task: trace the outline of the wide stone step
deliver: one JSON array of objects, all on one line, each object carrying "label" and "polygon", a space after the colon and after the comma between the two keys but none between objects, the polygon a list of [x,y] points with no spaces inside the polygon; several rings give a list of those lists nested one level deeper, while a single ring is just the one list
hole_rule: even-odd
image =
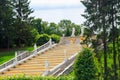
[{"label": "wide stone step", "polygon": [[[40,75],[46,70],[45,65],[46,59],[49,63],[49,69],[52,69],[53,68],[65,60],[65,58],[69,58],[71,56],[75,53],[79,51],[80,50],[80,46],[75,44],[70,44],[72,45],[61,45],[57,46],[52,49],[50,49],[46,51],[41,54],[39,54],[36,56],[18,65],[17,65],[13,68],[9,69],[9,71],[5,71],[3,76],[19,75],[21,74],[30,75],[28,76]],[[64,51],[66,50],[66,57]]]},{"label": "wide stone step", "polygon": [[44,72],[44,71],[32,70],[30,71],[12,71],[6,72],[3,74],[10,75],[14,75],[27,74],[40,74]]}]

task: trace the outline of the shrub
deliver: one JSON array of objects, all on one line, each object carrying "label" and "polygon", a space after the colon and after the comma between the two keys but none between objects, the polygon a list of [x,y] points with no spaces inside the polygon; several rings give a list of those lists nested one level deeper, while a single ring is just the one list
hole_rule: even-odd
[{"label": "shrub", "polygon": [[51,37],[52,41],[55,41],[53,42],[58,43],[60,40],[60,36],[56,35],[57,34],[52,34]]},{"label": "shrub", "polygon": [[41,34],[39,37],[38,42],[37,40],[37,45],[42,45],[49,41],[50,37],[46,34]]},{"label": "shrub", "polygon": [[14,76],[8,77],[9,76],[3,77],[0,76],[0,80],[74,80],[74,78],[69,76],[70,77],[64,76],[57,77],[49,76],[44,77],[40,76],[32,76],[20,75],[16,75],[18,76]]},{"label": "shrub", "polygon": [[77,58],[74,64],[74,68],[75,80],[96,80],[96,76],[98,71],[97,67],[97,63],[98,63],[96,58],[95,58],[94,54],[90,49],[86,48],[84,49],[79,53]]}]

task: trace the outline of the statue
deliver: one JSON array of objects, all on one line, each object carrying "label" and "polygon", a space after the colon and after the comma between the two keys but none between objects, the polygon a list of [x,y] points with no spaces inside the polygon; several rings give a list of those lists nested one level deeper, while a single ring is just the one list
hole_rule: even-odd
[{"label": "statue", "polygon": [[75,28],[73,27],[72,29],[72,33],[71,37],[75,37]]},{"label": "statue", "polygon": [[84,30],[83,26],[82,28],[81,26],[81,32],[80,36],[83,36]]}]

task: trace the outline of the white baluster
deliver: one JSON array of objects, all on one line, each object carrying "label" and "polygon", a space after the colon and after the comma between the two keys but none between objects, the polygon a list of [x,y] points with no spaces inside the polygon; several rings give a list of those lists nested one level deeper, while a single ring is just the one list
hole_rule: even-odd
[{"label": "white baluster", "polygon": [[50,37],[50,49],[52,46],[52,39]]},{"label": "white baluster", "polygon": [[45,67],[46,69],[45,74],[47,74],[48,76],[49,72],[49,65],[50,65],[47,59],[45,62]]},{"label": "white baluster", "polygon": [[68,51],[64,50],[65,61],[67,61],[67,52]]},{"label": "white baluster", "polygon": [[15,52],[15,63],[16,65],[18,61],[17,58],[17,52]]},{"label": "white baluster", "polygon": [[35,50],[34,54],[37,54],[37,46],[38,45],[34,44],[34,52]]}]

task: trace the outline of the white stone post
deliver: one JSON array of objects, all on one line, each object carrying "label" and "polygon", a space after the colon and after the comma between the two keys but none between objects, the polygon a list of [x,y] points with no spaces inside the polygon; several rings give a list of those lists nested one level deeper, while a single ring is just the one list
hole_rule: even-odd
[{"label": "white stone post", "polygon": [[37,54],[37,46],[38,45],[34,44],[34,52],[35,50],[34,54]]},{"label": "white stone post", "polygon": [[63,34],[62,37],[65,37],[65,34]]},{"label": "white stone post", "polygon": [[15,63],[16,65],[18,61],[17,58],[17,52],[15,52]]},{"label": "white stone post", "polygon": [[45,74],[48,75],[49,73],[49,65],[50,65],[47,59],[45,62],[45,67],[46,69]]},{"label": "white stone post", "polygon": [[52,46],[52,39],[50,37],[50,49]]},{"label": "white stone post", "polygon": [[65,61],[67,61],[67,52],[68,51],[64,50]]}]

